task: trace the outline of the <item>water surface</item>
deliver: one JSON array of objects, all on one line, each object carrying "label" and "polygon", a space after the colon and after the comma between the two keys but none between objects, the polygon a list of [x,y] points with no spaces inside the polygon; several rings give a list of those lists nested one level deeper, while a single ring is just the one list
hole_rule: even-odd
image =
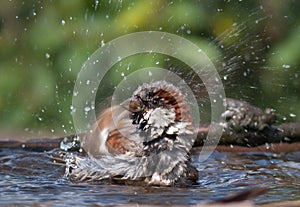
[{"label": "water surface", "polygon": [[199,184],[186,188],[164,187],[150,187],[115,185],[105,185],[86,183],[73,183],[64,178],[64,167],[53,163],[53,151],[41,152],[27,151],[20,149],[0,149],[0,205],[22,205],[44,204],[52,206],[90,206],[94,204],[105,205],[133,203],[146,204],[194,204],[209,200],[213,200],[227,196],[237,192],[257,186],[266,186],[270,188],[269,192],[255,199],[256,204],[276,201],[300,199],[300,152],[295,152],[286,154],[256,153],[226,153],[214,152],[210,158],[204,163],[199,163],[198,158],[199,152],[195,151],[192,157],[199,171]]}]

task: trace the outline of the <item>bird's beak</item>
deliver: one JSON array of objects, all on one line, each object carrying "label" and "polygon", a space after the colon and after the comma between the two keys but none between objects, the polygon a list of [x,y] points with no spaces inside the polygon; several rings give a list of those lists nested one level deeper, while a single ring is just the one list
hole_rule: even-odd
[{"label": "bird's beak", "polygon": [[142,110],[140,106],[140,104],[139,100],[135,99],[128,99],[126,100],[120,104],[121,106],[122,107],[127,110],[133,113],[136,112],[138,112]]},{"label": "bird's beak", "polygon": [[120,106],[126,110],[129,111],[129,107],[130,101],[131,100],[127,99],[121,103]]}]

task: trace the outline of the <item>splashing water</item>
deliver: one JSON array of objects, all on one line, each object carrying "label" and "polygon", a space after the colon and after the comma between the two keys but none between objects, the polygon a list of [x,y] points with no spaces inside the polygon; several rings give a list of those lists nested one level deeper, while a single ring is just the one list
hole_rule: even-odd
[{"label": "splashing water", "polygon": [[72,205],[79,206],[83,206],[95,204],[102,205],[111,205],[131,203],[148,204],[181,204],[183,205],[194,204],[209,200],[217,199],[255,186],[266,186],[272,189],[268,193],[256,199],[255,202],[259,204],[268,202],[286,200],[288,195],[288,199],[300,199],[299,188],[300,186],[298,181],[300,178],[299,153],[292,153],[284,155],[275,155],[268,153],[248,153],[242,154],[220,153],[215,152],[205,163],[197,163],[198,151],[194,152],[192,158],[195,162],[199,171],[199,184],[190,188],[156,187],[113,185],[103,183],[102,185],[90,183],[73,183],[63,178],[65,171],[65,167],[53,162],[53,156],[57,154],[57,150],[46,152],[31,152],[22,150],[0,149],[0,175],[2,178],[0,181],[0,205],[31,205],[34,203],[61,206]]}]

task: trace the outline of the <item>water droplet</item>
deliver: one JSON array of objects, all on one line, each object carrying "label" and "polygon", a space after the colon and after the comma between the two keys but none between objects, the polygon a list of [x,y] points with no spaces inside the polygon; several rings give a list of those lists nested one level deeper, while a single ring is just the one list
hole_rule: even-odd
[{"label": "water droplet", "polygon": [[101,40],[100,46],[103,47],[105,44],[104,40]]},{"label": "water droplet", "polygon": [[97,0],[95,2],[95,9],[96,11],[99,4],[99,1]]},{"label": "water droplet", "polygon": [[84,109],[85,112],[88,112],[92,109],[88,106],[86,106]]},{"label": "water droplet", "polygon": [[290,65],[284,65],[286,64],[282,65],[283,68],[288,69],[290,68]]},{"label": "water droplet", "polygon": [[74,114],[76,111],[76,107],[75,109],[72,105],[71,112],[71,114]]},{"label": "water droplet", "polygon": [[269,143],[266,143],[265,146],[266,149],[270,149],[270,147]]}]

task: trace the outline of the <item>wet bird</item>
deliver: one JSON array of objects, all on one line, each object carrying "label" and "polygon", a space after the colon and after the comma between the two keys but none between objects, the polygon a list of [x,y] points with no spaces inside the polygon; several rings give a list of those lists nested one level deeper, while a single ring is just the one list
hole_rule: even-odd
[{"label": "wet bird", "polygon": [[198,174],[196,169],[191,163],[189,152],[194,142],[194,130],[189,105],[185,97],[181,91],[173,85],[164,81],[157,81],[155,82],[145,83],[137,88],[132,96],[117,106],[113,106],[103,111],[98,118],[90,133],[84,136],[81,141],[83,149],[87,152],[87,156],[77,155],[69,155],[66,160],[67,164],[67,175],[71,180],[78,181],[100,181],[109,180],[115,182],[122,182],[126,183],[137,182],[141,182],[147,185],[163,185],[163,186],[191,184],[197,182]]}]

